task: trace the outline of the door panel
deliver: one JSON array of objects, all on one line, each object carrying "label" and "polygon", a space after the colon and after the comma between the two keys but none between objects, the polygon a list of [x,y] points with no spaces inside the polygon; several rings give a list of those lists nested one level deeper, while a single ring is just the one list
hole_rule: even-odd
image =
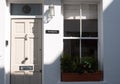
[{"label": "door panel", "polygon": [[12,19],[12,33],[11,38],[12,36],[11,45],[11,84],[41,84],[41,77],[42,79],[41,74],[42,67],[41,64],[42,66],[42,62],[41,58],[42,60],[41,43],[41,30],[42,24],[41,19]]}]

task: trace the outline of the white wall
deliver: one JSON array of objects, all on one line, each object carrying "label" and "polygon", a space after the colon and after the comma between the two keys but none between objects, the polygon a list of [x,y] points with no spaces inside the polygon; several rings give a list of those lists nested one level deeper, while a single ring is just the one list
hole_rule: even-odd
[{"label": "white wall", "polygon": [[[10,51],[9,53],[10,49],[9,50],[10,46],[10,21],[9,17],[10,19],[9,14],[8,4],[7,0],[0,0],[0,5],[1,3],[0,8],[1,13],[0,16],[0,84],[8,84],[9,82],[9,78],[8,74],[9,76],[10,66],[9,67],[10,64],[9,59],[10,61],[9,57],[10,59]],[[8,41],[8,46],[5,45],[5,41],[8,40],[9,42]]]},{"label": "white wall", "polygon": [[103,19],[104,35],[104,78],[106,82],[107,80],[108,84],[120,84],[120,0],[103,0],[104,8],[103,7],[104,11],[103,16],[104,21]]},{"label": "white wall", "polygon": [[5,13],[4,9],[5,5],[5,0],[3,1],[4,0],[0,0],[0,5],[1,3],[0,8],[0,13],[1,11],[0,18],[0,83],[3,84],[4,84],[4,45],[5,47],[4,38],[4,30],[5,26],[4,21],[5,23],[5,17],[4,19],[5,15],[4,17]]},{"label": "white wall", "polygon": [[[44,47],[43,60],[44,58],[43,63],[44,61],[43,65],[44,69],[43,67],[43,84],[58,84],[60,81],[60,61],[59,63],[60,59],[59,61],[60,54],[62,53],[62,31],[63,33],[62,27],[63,29],[62,25],[63,27],[62,23],[61,8],[61,0],[45,0],[44,3],[44,28],[43,26],[44,31],[43,29],[44,35]],[[48,8],[49,4],[54,4],[55,6],[55,16],[52,18],[47,18],[48,14],[48,10],[49,12]],[[46,31],[47,30],[59,30],[59,34],[46,34],[45,30]]]},{"label": "white wall", "polygon": [[6,0],[5,9],[4,7],[5,13],[5,18],[4,16],[5,20],[5,28],[4,26],[5,34],[4,32],[5,36],[4,39],[5,37],[5,41],[8,41],[8,45],[5,45],[5,52],[4,57],[5,55],[4,60],[5,60],[4,65],[5,68],[4,77],[5,75],[4,80],[4,84],[9,84],[10,78],[10,41],[11,43],[10,38],[11,34],[10,29],[11,31],[10,20],[10,14],[9,3],[6,1],[8,0]]}]

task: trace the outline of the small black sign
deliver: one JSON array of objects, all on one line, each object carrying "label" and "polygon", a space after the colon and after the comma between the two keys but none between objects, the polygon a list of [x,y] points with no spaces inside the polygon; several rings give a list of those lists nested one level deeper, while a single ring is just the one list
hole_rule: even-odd
[{"label": "small black sign", "polygon": [[49,34],[59,34],[59,30],[46,30],[46,33]]},{"label": "small black sign", "polygon": [[33,70],[33,66],[19,66],[19,70]]}]

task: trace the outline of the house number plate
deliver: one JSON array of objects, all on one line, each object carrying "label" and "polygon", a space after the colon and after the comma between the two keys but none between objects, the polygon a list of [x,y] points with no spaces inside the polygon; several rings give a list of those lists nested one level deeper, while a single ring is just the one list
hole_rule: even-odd
[{"label": "house number plate", "polygon": [[46,34],[59,34],[59,30],[46,30]]},{"label": "house number plate", "polygon": [[33,66],[19,66],[19,70],[33,70]]}]

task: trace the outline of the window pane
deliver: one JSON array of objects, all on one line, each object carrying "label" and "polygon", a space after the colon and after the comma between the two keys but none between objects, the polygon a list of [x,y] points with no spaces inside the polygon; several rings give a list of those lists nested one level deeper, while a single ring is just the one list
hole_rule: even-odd
[{"label": "window pane", "polygon": [[80,20],[64,20],[64,36],[67,37],[72,37],[70,36],[75,37],[79,37],[80,35]]},{"label": "window pane", "polygon": [[97,11],[98,8],[96,4],[83,4],[82,7],[82,19],[97,19],[98,15],[98,11],[97,13],[98,9]]},{"label": "window pane", "polygon": [[64,19],[80,19],[80,5],[64,5]]},{"label": "window pane", "polygon": [[98,35],[98,23],[97,19],[86,19],[82,20],[82,36],[85,37],[97,37]]},{"label": "window pane", "polygon": [[42,4],[11,4],[11,15],[42,15]]},{"label": "window pane", "polygon": [[84,56],[89,57],[93,57],[97,58],[98,56],[98,48],[97,50],[98,47],[97,40],[85,40],[87,39],[81,41],[82,49],[81,47],[82,51],[82,57],[86,57]]},{"label": "window pane", "polygon": [[80,41],[78,39],[74,39],[70,40],[66,39],[64,41],[64,54],[67,55],[68,55],[74,58],[76,56],[80,57]]}]

